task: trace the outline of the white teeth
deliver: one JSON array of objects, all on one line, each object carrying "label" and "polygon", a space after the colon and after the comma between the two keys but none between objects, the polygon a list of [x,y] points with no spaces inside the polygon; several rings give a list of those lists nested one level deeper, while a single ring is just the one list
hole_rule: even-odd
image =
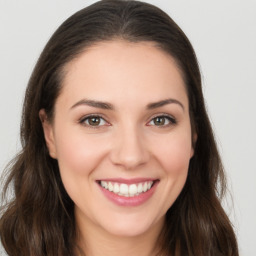
[{"label": "white teeth", "polygon": [[101,181],[101,185],[102,187],[107,189],[107,182],[103,181]]},{"label": "white teeth", "polygon": [[109,191],[113,191],[114,188],[111,182],[110,183],[109,181],[108,186]]},{"label": "white teeth", "polygon": [[116,182],[114,185],[114,189],[113,192],[117,194],[118,194],[120,189],[119,190],[119,186]]},{"label": "white teeth", "polygon": [[138,188],[138,193],[142,193],[143,189],[142,183],[139,183]]},{"label": "white teeth", "polygon": [[121,184],[120,187],[120,194],[124,195],[128,194],[129,189],[127,184]]},{"label": "white teeth", "polygon": [[129,197],[137,196],[142,193],[147,191],[152,188],[153,182],[153,181],[144,182],[136,184],[130,184],[130,185],[122,183],[118,183],[102,181],[101,180],[100,184],[102,187],[114,193],[122,196]]},{"label": "white teeth", "polygon": [[131,196],[135,196],[133,195],[137,194],[137,186],[134,184],[133,184],[129,186],[129,195]]},{"label": "white teeth", "polygon": [[143,188],[143,192],[146,192],[148,188],[148,186],[146,182],[145,181]]}]

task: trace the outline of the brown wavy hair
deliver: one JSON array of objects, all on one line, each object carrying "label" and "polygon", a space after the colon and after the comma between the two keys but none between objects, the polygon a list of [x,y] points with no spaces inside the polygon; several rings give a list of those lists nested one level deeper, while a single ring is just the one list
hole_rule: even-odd
[{"label": "brown wavy hair", "polygon": [[210,123],[207,115],[201,85],[201,76],[196,56],[190,42],[182,31],[168,15],[158,8],[152,5],[137,1],[103,0],[79,11],[65,21],[52,36],[43,51],[37,63],[27,86],[23,109],[21,127],[21,138],[22,150],[11,163],[7,169],[9,173],[3,191],[4,199],[9,187],[13,188],[14,194],[13,199],[1,207],[0,234],[2,243],[8,255],[13,256],[76,256],[76,228],[74,214],[74,204],[64,189],[59,173],[58,162],[50,157],[47,148],[39,115],[40,109],[45,109],[47,116],[51,121],[54,117],[54,108],[56,99],[61,92],[62,80],[65,75],[64,67],[88,47],[98,42],[119,39],[135,42],[149,41],[154,42],[156,46],[174,58],[183,75],[189,100],[189,105],[192,129],[197,133],[194,155],[190,162],[187,180],[182,192],[166,214],[166,222],[159,238],[160,254],[176,256],[238,256],[238,248],[235,235],[231,224],[221,205],[221,199],[225,192],[226,187],[225,176]]}]

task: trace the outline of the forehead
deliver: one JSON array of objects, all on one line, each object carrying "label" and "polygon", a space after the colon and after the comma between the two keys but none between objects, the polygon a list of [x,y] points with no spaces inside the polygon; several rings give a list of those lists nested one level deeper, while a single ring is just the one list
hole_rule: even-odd
[{"label": "forehead", "polygon": [[98,43],[84,50],[80,55],[65,66],[65,73],[62,85],[62,92],[60,96],[64,94],[66,102],[70,99],[77,100],[82,97],[89,98],[95,98],[106,101],[111,101],[116,98],[128,99],[139,100],[157,101],[160,99],[166,98],[168,93],[172,94],[167,96],[179,97],[186,97],[186,93],[185,86],[180,69],[173,58],[169,54],[158,48],[153,42],[142,42],[136,43],[119,40]]}]

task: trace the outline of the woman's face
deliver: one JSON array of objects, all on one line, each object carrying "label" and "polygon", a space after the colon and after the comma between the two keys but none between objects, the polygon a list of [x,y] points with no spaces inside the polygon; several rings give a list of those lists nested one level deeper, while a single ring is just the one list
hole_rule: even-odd
[{"label": "woman's face", "polygon": [[[53,123],[43,122],[45,135],[51,156],[58,160],[61,177],[65,188],[75,205],[75,214],[77,222],[81,225],[119,236],[135,236],[154,230],[160,230],[164,222],[164,216],[179,195],[185,183],[187,177],[189,162],[193,154],[191,128],[189,114],[188,100],[183,79],[180,72],[172,58],[149,42],[131,43],[124,41],[101,42],[86,50],[77,58],[67,65],[61,93],[56,102],[54,119]],[[42,120],[44,115],[43,109],[40,113]]]}]

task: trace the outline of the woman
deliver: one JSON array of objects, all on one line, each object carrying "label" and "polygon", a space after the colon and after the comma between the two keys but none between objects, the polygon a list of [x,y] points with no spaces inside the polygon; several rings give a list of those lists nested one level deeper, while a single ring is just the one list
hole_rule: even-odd
[{"label": "woman", "polygon": [[13,182],[15,194],[13,201],[4,207],[0,223],[0,234],[3,245],[9,255],[30,256],[99,255],[215,255],[238,255],[236,240],[232,227],[219,201],[225,192],[225,177],[205,108],[201,87],[200,73],[194,51],[186,36],[167,14],[152,5],[136,1],[103,0],[76,13],[63,23],[48,42],[40,57],[29,82],[25,97],[21,129],[22,152],[15,158],[5,189]]}]

